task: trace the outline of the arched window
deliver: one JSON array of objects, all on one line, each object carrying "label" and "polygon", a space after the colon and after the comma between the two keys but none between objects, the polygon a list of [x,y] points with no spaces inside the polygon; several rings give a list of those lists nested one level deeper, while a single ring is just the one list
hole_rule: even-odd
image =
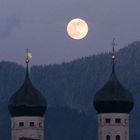
[{"label": "arched window", "polygon": [[120,140],[120,135],[117,135],[116,138],[116,140]]},{"label": "arched window", "polygon": [[110,136],[108,134],[106,137],[106,140],[110,140]]}]

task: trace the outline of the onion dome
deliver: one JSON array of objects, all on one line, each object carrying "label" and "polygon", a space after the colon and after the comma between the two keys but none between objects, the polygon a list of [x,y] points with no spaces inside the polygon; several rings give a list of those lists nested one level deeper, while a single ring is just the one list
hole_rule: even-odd
[{"label": "onion dome", "polygon": [[22,85],[17,91],[16,93],[12,95],[9,101],[8,106],[9,111],[12,117],[13,116],[43,116],[45,112],[47,107],[46,106],[46,101],[42,94],[34,87],[30,79],[28,69],[29,58],[27,56],[26,63],[26,74],[25,79]]},{"label": "onion dome", "polygon": [[112,72],[109,79],[105,85],[95,94],[94,101],[93,103],[95,108],[98,113],[129,113],[132,109],[134,105],[133,97],[132,96],[130,92],[124,87],[122,85],[117,78],[115,71],[115,62],[114,64],[115,57],[114,48],[115,44],[113,40],[112,46],[113,44],[113,50],[112,57],[113,63]]}]

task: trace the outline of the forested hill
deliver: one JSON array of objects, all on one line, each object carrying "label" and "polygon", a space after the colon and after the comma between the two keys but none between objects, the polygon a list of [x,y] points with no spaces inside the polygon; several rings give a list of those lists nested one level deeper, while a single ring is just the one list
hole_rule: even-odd
[{"label": "forested hill", "polygon": [[[95,113],[95,109],[94,111],[92,104],[94,95],[98,89],[102,87],[108,79],[111,72],[112,66],[111,53],[105,53],[103,54],[95,55],[77,60],[73,61],[69,63],[63,63],[60,65],[38,66],[33,66],[31,69],[31,77],[34,84],[45,96],[47,100],[48,107],[55,107],[53,108],[61,107],[65,107],[76,110],[79,112],[85,112],[88,116],[92,115],[96,119]],[[140,42],[135,42],[122,49],[117,52],[116,67],[116,72],[121,83],[129,89],[133,95],[135,100],[135,107],[132,114],[132,127],[131,134],[136,140],[140,139],[139,132],[135,131],[140,129],[140,86]],[[0,102],[5,105],[0,106],[0,110],[4,111],[3,106],[7,106],[7,102],[9,98],[19,87],[23,81],[25,72],[23,66],[19,65],[15,63],[1,61],[0,64]],[[1,115],[0,119],[3,123],[4,117],[5,116]]]},{"label": "forested hill", "polygon": [[[35,84],[46,96],[49,106],[66,106],[83,111],[91,111],[93,97],[97,90],[101,88],[105,83],[108,79],[112,69],[112,65],[111,54],[106,53],[104,54],[94,55],[90,57],[83,58],[69,63],[64,63],[60,65],[40,66],[34,66],[31,68],[32,78]],[[116,72],[121,83],[125,86],[130,90],[138,102],[140,98],[140,56],[140,42],[135,42],[126,47],[122,49],[117,52],[116,67]]]}]

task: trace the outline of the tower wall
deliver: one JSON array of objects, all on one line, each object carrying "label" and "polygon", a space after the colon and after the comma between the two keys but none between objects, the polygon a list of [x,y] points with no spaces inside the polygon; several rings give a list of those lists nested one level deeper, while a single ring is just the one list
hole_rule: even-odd
[{"label": "tower wall", "polygon": [[129,114],[119,113],[105,113],[101,114],[98,114],[98,140],[129,140]]},{"label": "tower wall", "polygon": [[42,117],[12,117],[11,120],[12,137],[12,140],[18,140],[22,137],[31,138],[33,139],[44,140],[44,118]]}]

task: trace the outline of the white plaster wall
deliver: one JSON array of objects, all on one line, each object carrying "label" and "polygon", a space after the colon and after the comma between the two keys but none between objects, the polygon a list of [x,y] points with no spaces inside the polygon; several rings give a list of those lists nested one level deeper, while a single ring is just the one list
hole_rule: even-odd
[{"label": "white plaster wall", "polygon": [[[42,117],[28,117],[24,116],[26,117],[12,117],[11,120],[12,137],[12,140],[19,140],[20,137],[27,137],[31,138],[36,139],[44,140],[44,118]],[[19,126],[19,123],[22,122],[24,123],[24,126]],[[34,122],[34,126],[30,126],[30,122]]]},{"label": "white plaster wall", "polygon": [[[106,136],[109,135],[110,135],[110,140],[116,140],[116,135],[120,135],[121,139],[122,140],[129,140],[129,114],[117,113],[102,113],[104,114],[99,114],[98,117],[98,127],[99,125],[98,132],[99,140],[106,140]],[[120,123],[116,123],[115,120],[116,119],[121,119],[121,122]],[[106,119],[110,119],[110,123],[106,123]]]}]

